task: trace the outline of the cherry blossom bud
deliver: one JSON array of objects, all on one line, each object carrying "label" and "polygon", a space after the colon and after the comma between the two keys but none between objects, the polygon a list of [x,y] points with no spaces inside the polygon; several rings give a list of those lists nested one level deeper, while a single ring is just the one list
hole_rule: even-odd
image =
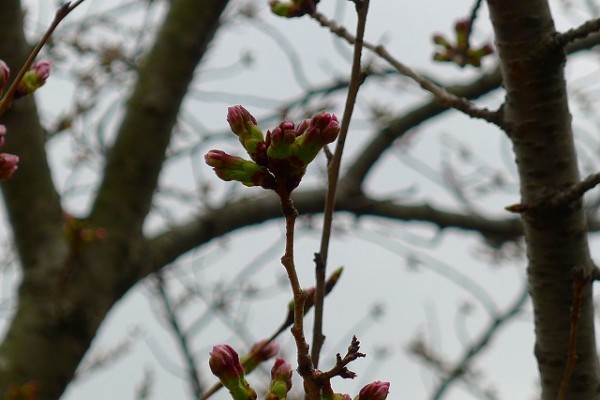
[{"label": "cherry blossom bud", "polygon": [[273,188],[275,183],[274,177],[270,174],[266,168],[259,165],[252,161],[246,160],[242,158],[230,155],[220,150],[210,150],[205,156],[205,162],[212,167],[218,177],[226,181],[236,180],[247,186],[260,186],[269,189]]},{"label": "cherry blossom bud", "polygon": [[0,153],[0,180],[5,180],[9,179],[18,168],[19,157],[15,155],[7,153]]},{"label": "cherry blossom bud", "polygon": [[265,400],[282,400],[286,399],[287,393],[291,390],[292,384],[292,370],[291,365],[281,358],[277,358],[271,370],[271,381],[268,393],[265,398]]},{"label": "cherry blossom bud", "polygon": [[289,121],[282,121],[273,131],[267,133],[267,154],[270,159],[284,159],[289,157],[291,144],[295,142],[296,136],[294,128],[294,123]]},{"label": "cherry blossom bud", "polygon": [[[311,118],[307,125],[306,131],[300,134],[297,138],[292,149],[292,153],[300,159],[307,166],[316,156],[323,146],[334,141],[337,137],[340,131],[339,121],[335,115],[323,112],[320,112]],[[299,126],[305,126],[304,123]]]},{"label": "cherry blossom bud", "polygon": [[5,143],[5,138],[7,131],[6,127],[4,125],[0,124],[0,147],[4,145]]},{"label": "cherry blossom bud", "polygon": [[296,0],[285,2],[277,0],[270,0],[269,3],[272,12],[277,15],[287,18],[299,17],[304,15],[312,13],[316,10],[316,5],[320,0]]},{"label": "cherry blossom bud", "polygon": [[266,165],[266,157],[265,153],[266,149],[265,140],[262,132],[257,125],[257,122],[254,116],[246,109],[240,105],[228,107],[227,120],[231,129],[238,137],[240,142],[253,160],[261,165]]},{"label": "cherry blossom bud", "polygon": [[362,388],[358,395],[357,400],[384,400],[388,397],[390,383],[388,382],[375,381]]},{"label": "cherry blossom bud", "polygon": [[41,60],[32,65],[31,69],[27,71],[18,85],[15,94],[15,98],[22,97],[34,93],[38,89],[45,84],[50,74],[51,70],[50,62],[47,60]]},{"label": "cherry blossom bud", "polygon": [[253,400],[257,398],[256,393],[248,384],[244,377],[244,372],[237,353],[232,347],[226,344],[213,346],[212,352],[210,352],[209,365],[212,372],[230,392],[234,400]]},{"label": "cherry blossom bud", "polygon": [[252,346],[248,355],[244,356],[241,361],[244,368],[246,374],[254,370],[259,364],[268,360],[274,357],[280,351],[280,347],[277,343],[273,341],[269,342],[268,339],[263,339]]},{"label": "cherry blossom bud", "polygon": [[0,59],[0,92],[1,94],[2,90],[9,81],[10,77],[10,70],[8,66],[4,61]]},{"label": "cherry blossom bud", "polygon": [[227,381],[232,380],[238,380],[242,378],[244,373],[237,352],[230,346],[226,344],[213,346],[213,350],[208,354],[210,355],[209,364],[211,371],[221,380]]}]

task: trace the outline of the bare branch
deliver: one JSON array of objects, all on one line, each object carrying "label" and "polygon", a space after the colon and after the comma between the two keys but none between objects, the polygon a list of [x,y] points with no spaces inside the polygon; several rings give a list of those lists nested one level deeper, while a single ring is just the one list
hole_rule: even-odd
[{"label": "bare branch", "polygon": [[[393,66],[397,71],[413,80],[417,83],[424,89],[434,95],[440,103],[444,106],[456,109],[471,117],[485,120],[502,128],[502,116],[500,112],[477,107],[467,99],[459,97],[451,93],[429,80],[421,76],[395,58],[381,45],[376,45],[365,42],[364,47],[374,52]],[[328,19],[323,14],[315,13],[311,16],[324,27],[328,28],[331,32],[344,39],[351,44],[355,43],[356,38],[349,33],[345,28],[336,24]]]},{"label": "bare branch", "polygon": [[491,339],[498,331],[502,327],[520,313],[528,298],[528,291],[527,286],[525,286],[512,306],[511,306],[503,313],[493,319],[485,330],[465,351],[461,358],[450,371],[448,375],[438,386],[434,391],[431,397],[432,400],[440,400],[448,389],[449,389],[454,381],[458,379],[468,370],[468,366],[476,356],[481,355],[484,349],[490,345]]},{"label": "bare branch", "polygon": [[154,274],[155,280],[155,285],[158,293],[158,297],[162,304],[164,313],[167,320],[172,331],[175,336],[181,352],[185,361],[185,365],[187,372],[188,382],[191,386],[195,398],[199,398],[204,390],[200,380],[200,375],[198,370],[196,361],[191,350],[188,337],[182,328],[175,308],[172,304],[166,289],[163,275],[160,273]]},{"label": "bare branch", "polygon": [[600,31],[600,18],[596,18],[588,21],[577,27],[569,30],[556,36],[554,40],[555,40],[557,44],[563,47],[589,36]]}]

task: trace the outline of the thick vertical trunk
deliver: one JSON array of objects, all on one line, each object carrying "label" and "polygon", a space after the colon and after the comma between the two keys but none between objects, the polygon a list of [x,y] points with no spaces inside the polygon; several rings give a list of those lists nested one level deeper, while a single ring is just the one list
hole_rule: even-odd
[{"label": "thick vertical trunk", "polygon": [[[502,67],[506,98],[504,117],[507,132],[512,142],[519,172],[522,203],[526,205],[538,204],[522,214],[527,245],[529,285],[534,308],[536,341],[535,350],[540,373],[543,399],[556,400],[565,371],[568,354],[574,268],[582,269],[588,275],[593,267],[589,253],[586,231],[586,222],[581,200],[561,207],[545,207],[544,199],[578,182],[579,177],[564,75],[564,51],[551,43],[556,33],[547,0],[513,1],[488,0]],[[597,399],[600,394],[600,376],[596,351],[593,315],[592,290],[589,284],[583,289],[577,335],[577,359],[566,397],[573,400]]]}]

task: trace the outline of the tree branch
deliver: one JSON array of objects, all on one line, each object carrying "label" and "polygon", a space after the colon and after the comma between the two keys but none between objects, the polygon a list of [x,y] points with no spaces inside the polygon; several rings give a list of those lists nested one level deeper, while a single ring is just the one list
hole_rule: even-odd
[{"label": "tree branch", "polygon": [[228,2],[216,0],[205,1],[187,0],[174,0],[153,47],[139,71],[137,83],[129,100],[127,110],[108,158],[104,176],[89,218],[110,231],[117,232],[125,238],[139,236],[154,193],[172,131],[183,99],[193,78],[197,64],[202,59],[218,25],[219,16]]},{"label": "tree branch", "polygon": [[[277,197],[268,194],[251,198],[242,198],[205,213],[186,224],[174,227],[147,240],[141,248],[140,252],[145,259],[142,263],[142,276],[152,273],[173,261],[181,255],[194,248],[242,227],[247,227],[281,217]],[[335,209],[339,212],[349,212],[357,216],[374,216],[393,219],[400,221],[410,221],[430,223],[441,229],[452,228],[474,231],[485,237],[501,243],[521,236],[522,232],[519,219],[513,217],[502,219],[486,218],[441,210],[425,204],[417,205],[401,205],[388,200],[375,200],[362,195],[354,195],[341,191],[337,200]],[[317,214],[322,213],[324,202],[324,190],[306,190],[294,194],[294,203],[301,215]]]}]

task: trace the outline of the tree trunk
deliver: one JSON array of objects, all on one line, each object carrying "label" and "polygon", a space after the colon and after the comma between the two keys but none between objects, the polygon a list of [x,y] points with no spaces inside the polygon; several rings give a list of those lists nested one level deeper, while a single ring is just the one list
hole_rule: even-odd
[{"label": "tree trunk", "polygon": [[[523,211],[522,218],[527,245],[529,285],[534,308],[536,341],[535,348],[541,379],[542,400],[556,400],[565,371],[569,352],[569,339],[575,269],[581,270],[584,276],[590,276],[593,267],[588,248],[586,222],[581,199],[558,207],[549,206],[548,199],[580,181],[574,143],[564,75],[565,54],[563,48],[557,45],[555,39],[556,32],[547,0],[519,1],[489,1],[489,6],[502,68],[506,99],[503,109],[506,131],[513,145],[520,178],[521,204],[530,208]],[[599,399],[600,380],[594,328],[594,315],[591,283],[583,287],[581,302],[575,307],[580,309],[576,339],[576,361],[565,398],[574,400]]]}]

